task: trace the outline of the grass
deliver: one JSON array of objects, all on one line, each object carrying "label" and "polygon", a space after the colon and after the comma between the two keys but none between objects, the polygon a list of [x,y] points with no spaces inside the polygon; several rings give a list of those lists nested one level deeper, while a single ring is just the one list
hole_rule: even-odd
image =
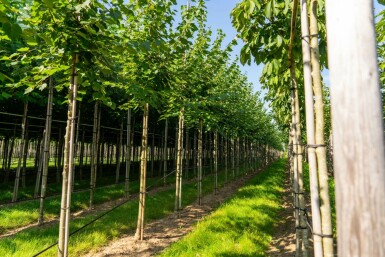
[{"label": "grass", "polygon": [[[136,199],[125,204],[77,234],[70,238],[70,256],[78,255],[89,251],[100,246],[117,237],[122,233],[135,228],[138,208],[138,202]],[[40,228],[38,227],[26,229],[13,236],[0,239],[0,256],[20,256],[31,255],[38,252],[56,241],[58,234],[58,223],[50,226]],[[146,221],[150,221],[164,216],[172,212],[174,208],[174,199],[175,189],[171,189],[148,196],[146,202]],[[196,191],[197,183],[191,183],[183,185],[183,204],[185,205],[194,201],[197,196]],[[123,193],[122,189],[117,189],[105,188],[100,190],[95,197],[95,202],[102,201],[112,198],[115,194],[121,196]],[[71,221],[71,225],[70,232],[78,228],[95,218],[97,214],[77,218]],[[81,197],[81,193],[73,197],[73,205],[83,207],[88,201],[88,192],[85,192],[87,196]],[[213,190],[213,176],[206,176],[203,181],[203,192],[207,193]],[[23,214],[19,221],[24,221],[26,215],[36,208],[25,203],[24,207],[20,204],[18,208]],[[59,209],[59,199],[52,200],[52,211],[56,214]],[[56,254],[57,248],[55,247],[41,256],[52,256]],[[222,172],[218,175],[219,185],[224,183],[225,174]],[[0,217],[0,222],[5,216],[4,212]],[[16,218],[18,214],[14,213],[12,217]],[[0,226],[6,225],[3,222]],[[36,220],[37,216],[32,219]],[[51,207],[47,206],[47,209]]]},{"label": "grass", "polygon": [[[25,226],[37,222],[39,209],[39,200],[32,200],[34,201],[22,202],[12,206],[5,206],[0,209],[0,234],[2,234],[9,230]],[[124,196],[124,185],[120,184],[101,188],[95,188],[94,203],[99,204],[112,200],[117,199]],[[45,199],[45,219],[51,219],[57,217],[60,211],[60,203],[61,195]],[[71,211],[77,211],[83,209],[87,209],[89,204],[89,190],[72,194]],[[139,181],[130,182],[130,193],[138,192],[139,188]],[[153,184],[159,178],[150,178],[147,180],[149,185]],[[168,184],[172,182],[172,176],[167,180]]]},{"label": "grass", "polygon": [[176,256],[180,257],[195,256],[206,256],[204,257],[217,256],[227,257],[234,256],[264,256],[272,236],[273,226],[276,221],[277,212],[281,209],[280,204],[284,190],[283,188],[285,176],[284,173],[286,160],[282,159],[274,164],[251,180],[248,184],[237,192],[232,199],[228,201],[212,214],[197,224],[193,232],[189,234],[181,240],[175,243],[159,256],[163,257]]}]

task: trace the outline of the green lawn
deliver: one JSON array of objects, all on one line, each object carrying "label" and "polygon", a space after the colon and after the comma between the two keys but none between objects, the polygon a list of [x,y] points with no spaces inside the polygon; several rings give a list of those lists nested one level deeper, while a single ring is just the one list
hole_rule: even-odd
[{"label": "green lawn", "polygon": [[185,256],[220,256],[224,257],[237,256],[264,256],[272,236],[273,226],[276,221],[276,215],[281,208],[280,206],[283,192],[284,192],[285,169],[286,159],[282,159],[272,165],[267,169],[259,174],[244,187],[239,190],[230,200],[225,203],[216,211],[198,223],[193,231],[181,240],[177,242],[160,254],[161,257],[176,256],[180,257]]},{"label": "green lawn", "polygon": [[[70,238],[70,256],[78,255],[99,247],[111,240],[115,238],[120,234],[134,229],[136,225],[138,202],[136,199],[125,204],[77,234]],[[58,234],[58,223],[48,227],[27,229],[10,237],[0,239],[0,256],[20,256],[33,255],[56,241]],[[169,189],[152,196],[148,195],[146,202],[146,221],[148,221],[160,218],[172,212],[174,208],[174,199],[175,189]],[[183,205],[189,204],[197,198],[197,183],[190,183],[183,186]],[[94,214],[83,217],[74,219],[71,223],[71,231],[75,230],[95,218],[99,214]],[[120,185],[120,189],[112,190],[104,188],[99,193],[98,199],[106,200],[108,198],[112,198],[107,194],[120,195],[124,194]],[[213,190],[213,176],[211,175],[204,178],[203,183],[203,192],[207,193]],[[74,194],[73,201],[73,205],[81,205],[87,203],[88,198],[85,196],[84,201],[77,200]],[[56,254],[57,248],[55,247],[41,256],[52,256]],[[33,209],[30,205],[23,208],[19,207],[24,214],[24,216]],[[224,183],[225,174],[221,172],[218,179],[220,186]],[[55,206],[55,213],[59,210],[58,206]],[[59,204],[59,199],[57,199],[55,204]],[[245,169],[241,169],[243,173]],[[26,219],[24,218],[19,221]]]}]

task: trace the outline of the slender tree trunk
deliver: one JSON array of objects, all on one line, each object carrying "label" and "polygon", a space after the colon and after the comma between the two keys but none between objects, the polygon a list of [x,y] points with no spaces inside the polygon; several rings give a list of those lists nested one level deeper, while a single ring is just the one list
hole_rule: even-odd
[{"label": "slender tree trunk", "polygon": [[237,135],[236,142],[236,175],[238,178],[240,171],[240,140],[238,136]]},{"label": "slender tree trunk", "polygon": [[154,127],[152,135],[151,152],[151,177],[154,177],[154,163],[155,155],[154,157],[155,153],[155,124]]},{"label": "slender tree trunk", "polygon": [[227,182],[228,178],[228,142],[227,133],[226,131],[225,138],[224,152],[224,156],[225,172],[225,182]]},{"label": "slender tree trunk", "polygon": [[168,119],[166,119],[165,122],[165,133],[164,143],[163,160],[163,179],[164,185],[166,184],[167,166],[168,152],[168,146],[167,148],[168,142]]},{"label": "slender tree trunk", "polygon": [[75,191],[74,190],[75,181],[76,167],[76,160],[78,148],[79,134],[80,125],[81,115],[81,102],[79,103],[78,112],[76,126],[76,131],[74,145],[74,159],[72,168],[71,172],[74,174],[72,174],[72,178],[71,185],[72,185],[71,192]]},{"label": "slender tree trunk", "polygon": [[8,150],[8,155],[6,167],[8,172],[7,171],[6,181],[8,181],[8,178],[10,174],[12,161],[14,147],[15,143],[16,135],[16,127],[15,125],[13,135],[10,146]]},{"label": "slender tree trunk", "polygon": [[34,198],[37,198],[39,194],[39,192],[41,181],[41,177],[43,168],[44,148],[44,142],[42,145],[41,141],[45,138],[45,131],[44,129],[42,139],[39,139],[39,145],[38,143],[39,149],[38,153],[36,157],[37,159],[38,157],[38,170],[36,178],[34,196]]},{"label": "slender tree trunk", "polygon": [[23,156],[22,173],[22,187],[25,188],[26,186],[26,171],[27,161],[28,147],[29,143],[28,128],[28,119],[26,123],[25,140],[25,144],[23,152]]},{"label": "slender tree trunk", "polygon": [[[299,257],[302,249],[302,256],[308,256],[308,236],[307,227],[303,211],[300,213],[300,209],[304,210],[305,206],[304,193],[303,179],[302,150],[300,118],[300,113],[298,91],[298,86],[295,72],[296,68],[293,53],[293,49],[295,34],[296,21],[298,5],[298,0],[294,0],[293,4],[291,22],[291,29],[289,51],[289,61],[291,81],[291,99],[292,113],[291,136],[290,140],[292,140],[292,175],[293,187],[296,224],[296,257]],[[301,244],[299,231],[302,231],[302,242]]]},{"label": "slender tree trunk", "polygon": [[324,137],[324,114],[323,93],[320,69],[320,65],[318,41],[318,30],[317,7],[318,3],[317,0],[311,0],[310,11],[310,35],[312,35],[310,39],[311,49],[311,61],[314,96],[315,102],[314,106],[315,116],[315,142],[317,146],[315,150],[317,159],[319,184],[319,191],[321,204],[320,206],[322,226],[322,234],[324,235],[322,239],[323,243],[323,252],[325,257],[333,257],[334,255],[333,237],[331,215],[331,211],[329,194],[328,175],[326,153],[326,147]]},{"label": "slender tree trunk", "polygon": [[19,184],[21,167],[21,162],[22,162],[25,144],[25,131],[27,119],[28,104],[27,100],[24,104],[24,110],[21,127],[22,127],[21,141],[19,149],[19,151],[18,166],[16,172],[16,176],[14,185],[14,189],[13,193],[12,202],[13,202],[17,201],[18,197]]},{"label": "slender tree trunk", "polygon": [[44,144],[43,167],[43,171],[41,191],[40,198],[40,204],[39,213],[38,224],[41,225],[44,223],[44,200],[46,195],[47,181],[49,165],[50,151],[49,147],[50,147],[51,126],[52,124],[52,115],[53,93],[53,86],[52,77],[50,77],[49,83],[49,87],[47,109],[45,129],[44,140]]},{"label": "slender tree trunk", "polygon": [[59,230],[58,256],[63,257],[67,257],[68,255],[69,226],[70,212],[72,175],[72,171],[74,156],[75,123],[76,111],[77,83],[76,64],[78,57],[75,53],[73,56],[71,82],[68,100],[69,100],[68,109],[68,116],[65,140],[65,144],[63,174],[62,196],[61,203],[60,221]]},{"label": "slender tree trunk", "polygon": [[231,158],[232,174],[233,179],[235,179],[235,143],[234,139],[231,139],[231,151],[232,155]]},{"label": "slender tree trunk", "polygon": [[189,177],[189,170],[190,154],[190,143],[189,130],[190,129],[186,128],[186,135],[185,152],[185,178],[188,179]]},{"label": "slender tree trunk", "polygon": [[96,101],[94,107],[94,117],[93,130],[93,134],[91,148],[91,162],[90,166],[91,166],[90,187],[90,194],[89,209],[93,209],[94,192],[97,172],[97,143],[98,135],[97,137],[98,131],[98,127],[99,121],[98,123],[99,114],[98,116],[99,108],[99,103],[100,102]]},{"label": "slender tree trunk", "polygon": [[149,104],[147,103],[144,105],[143,122],[142,142],[141,157],[140,185],[139,202],[139,209],[138,214],[137,227],[135,237],[136,240],[143,240],[144,236],[144,223],[145,207],[146,185],[147,160],[147,146],[148,128],[149,108]]},{"label": "slender tree trunk", "polygon": [[3,156],[2,169],[5,174],[4,181],[3,181],[5,185],[8,182],[9,172],[7,168],[8,153],[9,145],[10,140],[8,136],[7,135],[4,139]]},{"label": "slender tree trunk", "polygon": [[127,141],[126,140],[127,147],[126,155],[125,182],[125,195],[127,199],[129,196],[129,181],[130,177],[131,159],[132,140],[131,135],[131,109],[128,109],[127,114],[127,135],[126,133]]},{"label": "slender tree trunk", "polygon": [[214,135],[214,147],[213,151],[214,167],[214,194],[217,194],[218,186],[218,134],[217,130],[215,130]]},{"label": "slender tree trunk", "polygon": [[193,170],[194,178],[197,178],[196,170],[197,162],[197,133],[195,132],[194,131],[193,147]]},{"label": "slender tree trunk", "polygon": [[198,136],[198,152],[197,156],[198,160],[198,198],[198,204],[201,205],[202,203],[202,155],[203,151],[202,146],[203,128],[203,121],[201,120],[199,121]]},{"label": "slender tree trunk", "polygon": [[[301,0],[301,21],[302,43],[303,62],[304,76],[305,98],[307,141],[308,145],[315,145],[314,117],[313,96],[312,88],[311,65],[310,60],[311,62],[309,39],[310,39],[308,19],[307,2],[306,0]],[[321,223],[319,195],[318,177],[315,150],[314,148],[308,148],[309,168],[310,180],[311,203],[313,227],[313,234],[314,256],[317,257],[322,257],[323,255],[322,237],[320,235],[322,234]]]},{"label": "slender tree trunk", "polygon": [[59,183],[60,181],[60,172],[62,165],[60,164],[62,164],[63,146],[63,140],[64,138],[62,136],[62,128],[59,128],[59,135],[58,150],[57,163],[56,178],[56,182]]},{"label": "slender tree trunk", "polygon": [[121,122],[121,124],[118,143],[117,149],[116,160],[116,179],[115,183],[118,184],[119,180],[120,171],[121,157],[120,159],[122,149],[123,131],[123,122]]},{"label": "slender tree trunk", "polygon": [[82,133],[81,146],[80,150],[79,165],[79,172],[80,180],[84,179],[83,178],[83,168],[84,162],[85,146],[85,130],[83,127]]},{"label": "slender tree trunk", "polygon": [[[338,256],[358,256],[362,257],[385,256],[385,159],[384,126],[379,79],[377,59],[373,10],[373,1],[363,0],[345,1],[328,1],[326,3],[328,55],[331,83],[331,97],[333,137],[334,169],[335,173],[338,241]],[[342,12],[340,11],[348,6],[348,11]]]},{"label": "slender tree trunk", "polygon": [[175,204],[175,212],[179,211],[181,209],[181,205],[182,179],[183,159],[183,136],[184,116],[184,107],[180,110],[178,127],[177,148],[177,157],[176,178],[176,183]]}]

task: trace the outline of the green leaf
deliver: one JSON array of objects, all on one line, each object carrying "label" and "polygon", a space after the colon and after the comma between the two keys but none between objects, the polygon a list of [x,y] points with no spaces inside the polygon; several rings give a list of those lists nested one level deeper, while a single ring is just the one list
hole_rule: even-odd
[{"label": "green leaf", "polygon": [[25,89],[24,94],[28,94],[34,90],[34,88],[33,87],[29,87]]},{"label": "green leaf", "polygon": [[16,51],[21,52],[25,52],[29,51],[29,47],[23,47],[21,48],[20,48]]},{"label": "green leaf", "polygon": [[268,19],[272,18],[271,17],[272,2],[270,1],[268,1],[265,8],[265,14]]}]

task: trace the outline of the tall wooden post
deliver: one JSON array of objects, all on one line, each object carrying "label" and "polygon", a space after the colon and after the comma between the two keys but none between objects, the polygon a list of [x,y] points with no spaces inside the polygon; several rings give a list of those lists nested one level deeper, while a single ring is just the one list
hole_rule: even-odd
[{"label": "tall wooden post", "polygon": [[367,257],[372,256],[385,257],[385,164],[384,129],[377,60],[373,10],[373,0],[347,0],[333,1],[327,0],[326,4],[328,55],[331,84],[331,101],[332,113],[334,166],[336,186],[337,227],[338,235],[338,256],[354,256]]}]

